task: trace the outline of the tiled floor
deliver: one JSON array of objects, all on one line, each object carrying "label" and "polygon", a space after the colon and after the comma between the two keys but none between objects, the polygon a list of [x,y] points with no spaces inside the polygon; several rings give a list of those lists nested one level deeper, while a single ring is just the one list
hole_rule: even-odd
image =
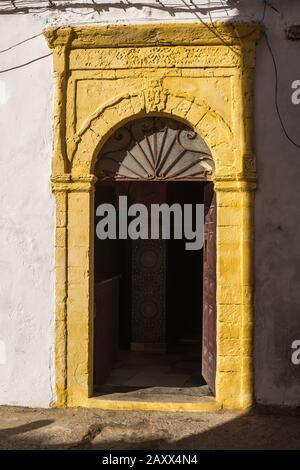
[{"label": "tiled floor", "polygon": [[103,387],[114,389],[119,388],[125,391],[129,391],[134,389],[152,387],[198,387],[204,385],[205,383],[200,374],[200,361],[193,359],[182,354],[157,354],[141,352],[125,351],[119,353],[119,357],[111,374]]}]

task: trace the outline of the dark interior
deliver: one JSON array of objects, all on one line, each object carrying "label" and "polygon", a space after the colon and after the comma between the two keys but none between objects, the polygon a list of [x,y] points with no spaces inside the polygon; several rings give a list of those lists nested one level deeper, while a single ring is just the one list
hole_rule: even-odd
[{"label": "dark interior", "polygon": [[[162,386],[169,387],[173,386],[190,387],[205,384],[201,375],[202,313],[203,267],[202,250],[188,252],[185,248],[185,240],[166,240],[165,302],[166,306],[166,350],[162,352],[131,351],[132,331],[132,244],[133,240],[99,240],[95,235],[95,311],[94,334],[94,391],[99,393],[110,391],[125,392],[143,387]],[[95,194],[95,212],[99,204],[110,203],[117,207],[118,195],[127,195],[129,203],[138,202],[147,205],[153,203],[203,204],[204,190],[204,183],[198,182],[135,182],[120,181],[116,182],[97,182]],[[145,375],[144,369],[154,370],[149,384],[144,376],[140,384],[132,379],[130,372],[137,377],[140,371]],[[156,384],[155,369],[161,372]]]}]

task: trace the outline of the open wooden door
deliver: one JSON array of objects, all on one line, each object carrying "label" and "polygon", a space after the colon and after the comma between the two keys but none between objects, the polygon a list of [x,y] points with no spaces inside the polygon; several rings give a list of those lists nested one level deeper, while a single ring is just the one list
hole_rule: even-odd
[{"label": "open wooden door", "polygon": [[212,392],[215,393],[216,357],[216,219],[217,215],[216,210],[216,195],[214,191],[212,183],[206,183],[204,190],[205,220],[204,234],[203,273],[203,329],[202,362],[202,375]]}]

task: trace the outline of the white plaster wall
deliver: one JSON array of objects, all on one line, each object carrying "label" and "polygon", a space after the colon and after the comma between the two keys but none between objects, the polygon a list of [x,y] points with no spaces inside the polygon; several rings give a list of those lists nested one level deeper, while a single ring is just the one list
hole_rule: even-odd
[{"label": "white plaster wall", "polygon": [[[52,81],[51,56],[29,65],[0,75],[0,404],[14,404],[34,406],[48,406],[53,399],[54,291],[53,273],[54,259],[54,200],[49,188],[52,130]],[[300,228],[299,219],[300,193],[297,188],[300,174],[300,150],[291,145],[284,135],[279,123],[274,104],[274,69],[263,38],[257,50],[255,97],[255,150],[258,162],[259,185],[256,200],[256,316],[255,355],[257,359],[255,371],[257,401],[268,404],[300,405],[300,371],[290,364],[289,356],[291,340],[300,338],[300,299],[298,293],[300,288],[299,253]],[[0,51],[39,33],[46,27],[52,25],[88,23],[203,21],[217,20],[258,21],[262,18],[263,0],[240,0],[236,8],[224,9],[225,0],[198,0],[194,2],[204,9],[200,12],[188,12],[188,1],[178,0],[155,2],[119,1],[105,2],[101,0],[103,11],[69,9],[68,11],[48,10],[27,14],[0,15]],[[280,13],[267,7],[264,22],[278,62],[280,78],[280,103],[286,127],[293,138],[300,141],[298,136],[300,108],[292,105],[290,99],[290,81],[300,78],[299,54],[300,42],[291,42],[284,39],[285,24],[300,22],[300,6],[298,0],[271,0]],[[6,52],[0,52],[0,71],[29,61],[49,53],[44,39],[41,35]],[[186,10],[174,12],[180,8]]]},{"label": "white plaster wall", "polygon": [[[2,86],[2,98],[0,106],[0,341],[4,343],[6,352],[4,360],[0,361],[0,404],[48,405],[53,397],[52,387],[53,367],[52,363],[53,335],[53,317],[54,295],[53,285],[54,221],[54,201],[49,189],[51,145],[51,113],[52,89],[51,62],[50,58],[27,67],[0,75]],[[43,23],[34,18],[0,17],[0,33],[2,49],[40,31]],[[0,55],[0,70],[26,61],[48,52],[43,39],[34,42]]]}]

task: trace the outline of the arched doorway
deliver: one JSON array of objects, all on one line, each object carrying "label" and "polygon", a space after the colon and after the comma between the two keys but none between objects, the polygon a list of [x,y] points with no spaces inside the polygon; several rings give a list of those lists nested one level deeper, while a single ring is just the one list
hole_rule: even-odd
[{"label": "arched doorway", "polygon": [[[111,236],[95,236],[95,286],[94,355],[94,393],[125,392],[156,387],[188,388],[202,387],[203,392],[215,392],[216,346],[216,269],[215,243],[216,213],[214,192],[211,180],[214,164],[210,151],[203,139],[187,125],[170,118],[152,116],[131,121],[115,131],[101,149],[94,172],[98,179],[95,192],[95,220],[96,233],[99,220],[99,207],[104,204],[114,207],[116,218],[115,233]],[[185,230],[175,236],[176,212],[184,223],[187,206],[191,208],[192,225],[195,241],[200,238],[199,230],[203,231],[203,225],[197,227],[197,212],[201,204],[205,218],[204,245],[186,250]],[[128,237],[127,229],[132,219],[132,214],[124,214],[125,206],[120,207],[120,198],[126,202],[126,212],[130,205],[142,205],[148,210],[149,218],[146,222],[148,233],[146,237],[144,225],[134,239]],[[151,212],[153,205],[170,209],[169,214],[169,236],[160,229],[153,238],[152,230],[154,222]],[[161,211],[159,223],[163,223]],[[125,233],[123,223],[127,224]]]},{"label": "arched doorway", "polygon": [[[52,161],[51,188],[55,196],[56,213],[55,230],[55,406],[84,406],[105,409],[123,409],[173,411],[200,411],[215,410],[221,407],[245,409],[253,404],[253,348],[254,296],[253,251],[254,238],[253,219],[254,193],[256,186],[256,172],[253,148],[253,75],[255,64],[255,45],[261,34],[261,28],[246,24],[231,26],[227,24],[217,24],[209,31],[205,25],[195,24],[187,29],[186,24],[130,25],[58,28],[49,28],[45,33],[48,44],[53,51],[55,79],[53,156]],[[166,402],[165,398],[155,400],[121,400],[112,395],[110,400],[93,396],[94,259],[94,191],[95,187],[94,166],[100,149],[115,129],[135,116],[159,114],[188,122],[205,140],[212,152],[215,164],[213,179],[217,198],[217,324],[216,335],[217,349],[215,397],[193,400],[187,395],[183,401],[173,396]]]}]

